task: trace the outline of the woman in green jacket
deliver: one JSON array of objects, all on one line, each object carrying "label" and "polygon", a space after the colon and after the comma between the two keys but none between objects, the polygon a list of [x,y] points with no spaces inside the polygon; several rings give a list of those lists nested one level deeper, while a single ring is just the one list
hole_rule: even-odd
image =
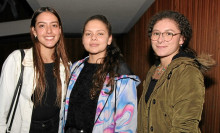
[{"label": "woman in green jacket", "polygon": [[202,72],[208,69],[214,64],[214,60],[210,56],[206,55],[196,56],[196,53],[187,47],[192,35],[192,30],[187,18],[178,12],[170,11],[164,11],[153,16],[149,24],[148,35],[151,40],[151,45],[156,57],[156,61],[149,71],[143,84],[143,91],[139,102],[138,113],[138,133],[147,133],[151,132],[160,133],[183,132],[200,132],[198,125],[201,118],[205,93],[204,78]]}]

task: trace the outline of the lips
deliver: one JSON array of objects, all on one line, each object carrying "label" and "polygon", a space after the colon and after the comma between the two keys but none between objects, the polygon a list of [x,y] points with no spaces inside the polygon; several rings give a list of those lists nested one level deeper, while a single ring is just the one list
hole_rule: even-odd
[{"label": "lips", "polygon": [[98,46],[98,44],[88,44],[92,47],[94,47]]},{"label": "lips", "polygon": [[155,46],[160,49],[168,47],[166,46]]},{"label": "lips", "polygon": [[54,39],[54,36],[50,37],[52,36],[48,37],[45,37],[46,40],[50,40]]}]

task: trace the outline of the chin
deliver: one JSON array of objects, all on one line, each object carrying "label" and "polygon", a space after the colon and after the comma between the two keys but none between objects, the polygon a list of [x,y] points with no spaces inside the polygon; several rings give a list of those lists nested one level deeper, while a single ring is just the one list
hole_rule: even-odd
[{"label": "chin", "polygon": [[166,56],[168,54],[162,53],[156,53],[157,56],[162,57]]}]

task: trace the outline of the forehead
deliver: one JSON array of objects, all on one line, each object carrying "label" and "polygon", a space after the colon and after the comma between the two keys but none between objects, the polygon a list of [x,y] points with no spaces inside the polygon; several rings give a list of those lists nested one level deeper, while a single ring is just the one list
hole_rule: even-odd
[{"label": "forehead", "polygon": [[53,13],[49,12],[44,12],[40,14],[39,14],[36,19],[36,22],[58,22],[58,19],[57,18]]},{"label": "forehead", "polygon": [[89,30],[92,29],[90,30],[95,29],[99,30],[97,29],[102,30],[107,30],[107,27],[105,23],[104,23],[100,20],[94,19],[96,20],[91,20],[86,24],[85,29],[85,30]]},{"label": "forehead", "polygon": [[179,28],[177,23],[173,20],[168,18],[165,18],[156,22],[153,28],[155,30],[170,30],[179,31]]}]

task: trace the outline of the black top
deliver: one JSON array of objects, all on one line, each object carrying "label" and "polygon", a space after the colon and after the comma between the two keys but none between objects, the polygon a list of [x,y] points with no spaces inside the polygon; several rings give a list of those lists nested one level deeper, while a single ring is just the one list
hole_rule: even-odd
[{"label": "black top", "polygon": [[90,64],[86,60],[83,68],[77,79],[75,84],[70,95],[68,112],[66,124],[65,129],[66,130],[70,127],[75,128],[79,130],[83,130],[89,133],[92,132],[93,126],[94,126],[94,122],[96,110],[98,98],[98,96],[93,100],[90,99],[90,90],[92,87],[92,81],[93,75],[96,71],[98,66],[100,65],[96,64]]},{"label": "black top", "polygon": [[156,79],[151,78],[151,80],[147,91],[145,97],[145,102],[147,103],[149,99],[149,98],[153,91],[158,80]]},{"label": "black top", "polygon": [[44,64],[45,70],[45,76],[47,83],[45,92],[42,100],[42,104],[40,106],[40,104],[36,106],[34,104],[32,116],[32,121],[43,121],[51,119],[53,117],[58,115],[59,118],[60,107],[59,107],[56,105],[55,104],[57,92],[56,87],[56,78],[54,76],[53,71],[54,63],[46,63],[48,64]]}]

